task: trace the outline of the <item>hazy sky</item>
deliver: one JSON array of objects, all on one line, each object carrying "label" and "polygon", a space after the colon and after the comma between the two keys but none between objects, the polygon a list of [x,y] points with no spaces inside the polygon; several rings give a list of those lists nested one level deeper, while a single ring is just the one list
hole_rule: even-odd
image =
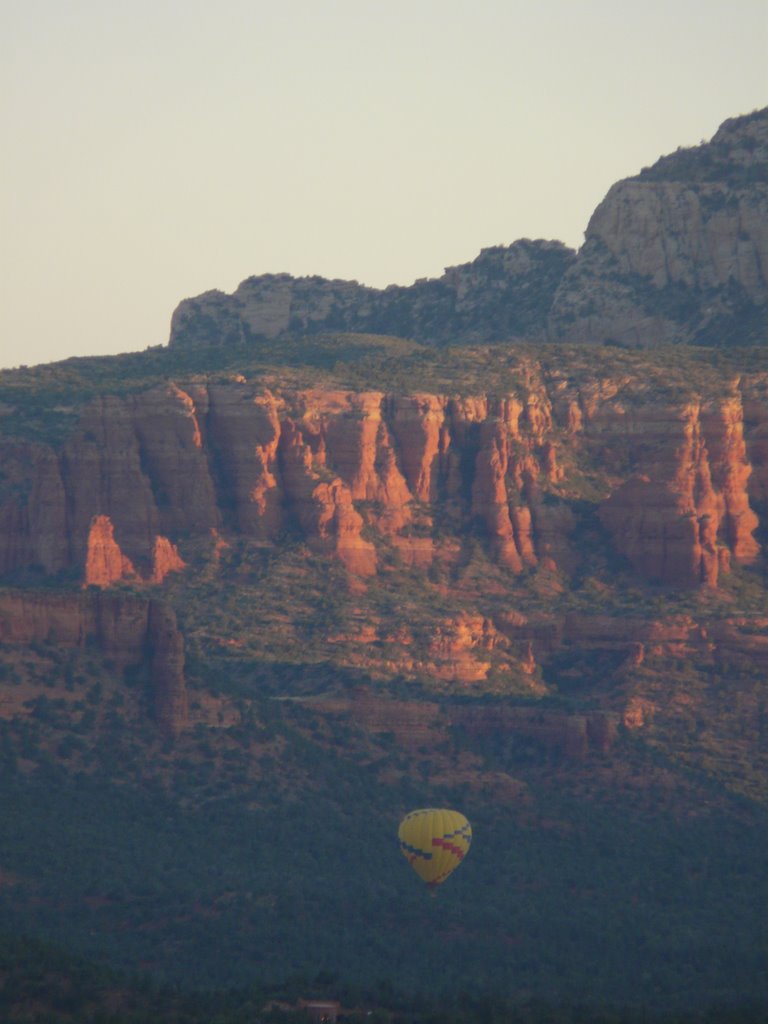
[{"label": "hazy sky", "polygon": [[0,333],[3,367],[80,355],[131,351],[167,341],[171,312],[180,299],[215,287],[231,292],[245,276],[273,271],[350,278],[378,286],[440,275],[445,266],[470,261],[483,247],[522,238],[556,238],[578,247],[590,214],[612,183],[678,147],[709,138],[724,119],[768,104],[768,0],[525,0],[220,0],[217,4],[183,0],[0,0]]}]

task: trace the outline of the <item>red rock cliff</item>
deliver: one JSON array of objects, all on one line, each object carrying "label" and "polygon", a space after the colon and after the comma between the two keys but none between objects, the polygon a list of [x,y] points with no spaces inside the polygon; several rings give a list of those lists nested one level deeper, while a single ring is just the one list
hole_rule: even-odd
[{"label": "red rock cliff", "polygon": [[94,641],[119,669],[149,663],[155,716],[162,730],[174,735],[186,726],[188,709],[184,668],[184,645],[173,611],[161,602],[115,593],[86,592],[50,593],[31,591],[0,591],[0,642],[13,645],[27,645],[35,643],[50,643],[66,648],[77,648]]},{"label": "red rock cliff", "polygon": [[704,406],[694,402],[675,408],[659,406],[636,411],[624,428],[636,436],[635,450],[645,453],[637,472],[617,488],[601,508],[600,517],[612,534],[616,545],[644,576],[667,583],[693,585],[701,582],[715,586],[721,569],[728,567],[731,558],[746,564],[754,560],[759,548],[752,534],[759,521],[750,507],[747,486],[751,468],[747,460],[740,398],[735,397]]},{"label": "red rock cliff", "polygon": [[[184,545],[223,534],[274,543],[287,525],[302,532],[309,544],[339,559],[351,573],[365,578],[379,572],[382,550],[397,549],[406,565],[424,566],[441,556],[434,539],[453,530],[458,540],[472,524],[484,534],[490,556],[515,573],[534,567],[568,571],[580,558],[569,538],[586,465],[608,493],[599,510],[608,543],[627,556],[640,574],[670,583],[714,585],[732,559],[747,564],[757,556],[757,517],[749,500],[765,501],[767,457],[761,388],[736,381],[730,396],[713,402],[687,398],[659,405],[637,381],[594,378],[574,387],[564,376],[546,378],[535,362],[522,360],[522,387],[513,394],[463,396],[315,390],[273,392],[240,381],[227,384],[159,387],[123,398],[108,395],[89,406],[61,448],[7,441],[0,451],[0,574],[35,568],[49,574],[75,570],[84,582],[106,587],[121,579],[156,584],[185,568]],[[749,430],[745,435],[742,394],[748,398]]]}]

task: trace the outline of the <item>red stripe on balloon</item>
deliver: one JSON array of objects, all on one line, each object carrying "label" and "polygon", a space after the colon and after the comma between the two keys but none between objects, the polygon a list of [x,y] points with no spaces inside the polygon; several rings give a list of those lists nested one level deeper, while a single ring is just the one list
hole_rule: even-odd
[{"label": "red stripe on balloon", "polygon": [[446,849],[455,855],[460,860],[462,860],[464,856],[464,851],[459,847],[441,838],[436,837],[432,839],[432,845],[441,847]]}]

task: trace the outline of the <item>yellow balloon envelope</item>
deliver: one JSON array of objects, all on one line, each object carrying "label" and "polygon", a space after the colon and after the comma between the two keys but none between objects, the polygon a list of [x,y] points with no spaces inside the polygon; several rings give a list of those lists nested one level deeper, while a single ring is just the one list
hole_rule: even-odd
[{"label": "yellow balloon envelope", "polygon": [[415,810],[406,815],[400,824],[398,833],[401,851],[421,879],[433,888],[443,882],[462,861],[469,849],[472,835],[471,827],[467,819],[458,810],[427,808]]}]

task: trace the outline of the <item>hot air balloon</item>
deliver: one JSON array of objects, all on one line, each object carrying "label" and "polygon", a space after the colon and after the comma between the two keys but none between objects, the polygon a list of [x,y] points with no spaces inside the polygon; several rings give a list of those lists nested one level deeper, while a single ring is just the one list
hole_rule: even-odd
[{"label": "hot air balloon", "polygon": [[401,821],[398,832],[401,851],[421,879],[433,889],[443,882],[463,860],[470,847],[472,832],[469,822],[460,812],[449,809],[426,808],[412,811]]}]

